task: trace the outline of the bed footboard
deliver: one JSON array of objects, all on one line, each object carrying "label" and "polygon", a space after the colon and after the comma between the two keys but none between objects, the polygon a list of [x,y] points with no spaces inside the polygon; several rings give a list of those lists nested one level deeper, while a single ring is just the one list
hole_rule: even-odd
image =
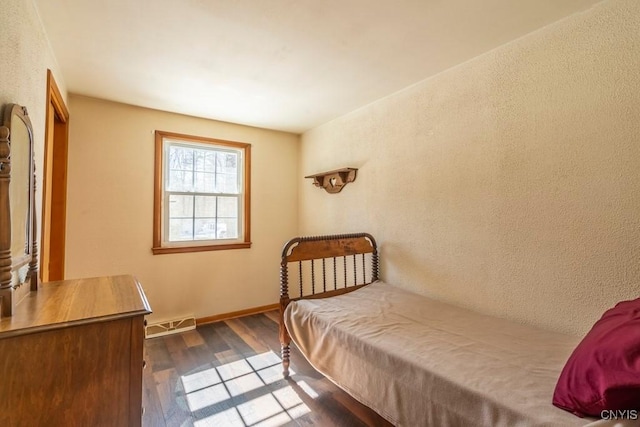
[{"label": "bed footboard", "polygon": [[[324,298],[350,292],[378,280],[379,270],[378,252],[375,239],[368,233],[351,234],[293,238],[286,243],[282,252],[280,271],[280,328],[279,332],[283,367],[283,374],[285,378],[289,376],[290,354],[290,338],[284,322],[284,311],[290,302],[301,299]],[[290,280],[297,283],[297,291],[291,296]],[[291,263],[298,268],[289,269]]]}]

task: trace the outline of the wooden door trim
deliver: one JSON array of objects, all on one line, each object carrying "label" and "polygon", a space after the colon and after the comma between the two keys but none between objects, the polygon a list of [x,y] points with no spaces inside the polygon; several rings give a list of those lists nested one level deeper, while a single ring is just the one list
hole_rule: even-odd
[{"label": "wooden door trim", "polygon": [[[42,248],[41,263],[48,262],[48,266],[41,265],[40,272],[46,271],[49,276],[42,279],[47,280],[62,280],[64,276],[64,270],[66,219],[67,160],[68,150],[68,131],[69,113],[51,70],[47,70],[47,82],[44,165],[43,176],[43,192],[42,219],[46,220],[45,212],[48,204],[52,213],[49,219],[49,224],[43,224],[41,228],[41,243],[45,241],[45,230],[48,230],[50,236],[48,248]],[[52,167],[51,182],[47,182],[47,167]],[[51,200],[46,200],[47,186],[51,186]],[[52,157],[50,160],[48,144],[53,143]],[[53,128],[53,140],[49,141],[48,135],[51,128]],[[54,115],[50,115],[52,108]],[[51,262],[53,257],[55,262]]]},{"label": "wooden door trim", "polygon": [[59,117],[60,121],[66,124],[69,118],[69,113],[63,98],[59,89],[56,83],[51,70],[47,70],[47,101],[48,109],[50,104],[53,105],[56,113]]}]

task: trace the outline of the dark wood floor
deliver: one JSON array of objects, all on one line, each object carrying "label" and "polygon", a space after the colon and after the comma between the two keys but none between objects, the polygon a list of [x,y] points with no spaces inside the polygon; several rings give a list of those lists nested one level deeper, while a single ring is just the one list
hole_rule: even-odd
[{"label": "dark wood floor", "polygon": [[145,408],[144,427],[278,426],[391,426],[384,419],[368,408],[360,404],[315,371],[293,346],[291,353],[291,380],[283,379],[279,354],[280,348],[278,337],[277,311],[200,326],[193,331],[145,340],[145,359],[148,365],[144,371],[143,402]]}]

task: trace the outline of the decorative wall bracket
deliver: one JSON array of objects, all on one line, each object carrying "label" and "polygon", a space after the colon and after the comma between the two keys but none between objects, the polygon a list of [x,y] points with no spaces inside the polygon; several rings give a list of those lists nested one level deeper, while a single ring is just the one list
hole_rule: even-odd
[{"label": "decorative wall bracket", "polygon": [[348,183],[355,181],[358,168],[343,168],[336,170],[330,171],[307,176],[304,178],[312,178],[315,186],[323,188],[329,193],[337,193],[341,191],[344,186]]}]

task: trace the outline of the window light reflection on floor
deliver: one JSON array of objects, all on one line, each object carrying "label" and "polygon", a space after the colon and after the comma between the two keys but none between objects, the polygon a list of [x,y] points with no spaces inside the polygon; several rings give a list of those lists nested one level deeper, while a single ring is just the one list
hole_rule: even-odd
[{"label": "window light reflection on floor", "polygon": [[[281,357],[270,351],[216,367],[209,368],[181,377],[188,408],[195,419],[193,423],[194,427],[224,426],[255,427],[274,427],[283,425],[310,412],[296,390],[282,378]],[[299,390],[314,399],[319,396],[305,381],[298,381]],[[291,371],[291,376],[296,373]]]}]

